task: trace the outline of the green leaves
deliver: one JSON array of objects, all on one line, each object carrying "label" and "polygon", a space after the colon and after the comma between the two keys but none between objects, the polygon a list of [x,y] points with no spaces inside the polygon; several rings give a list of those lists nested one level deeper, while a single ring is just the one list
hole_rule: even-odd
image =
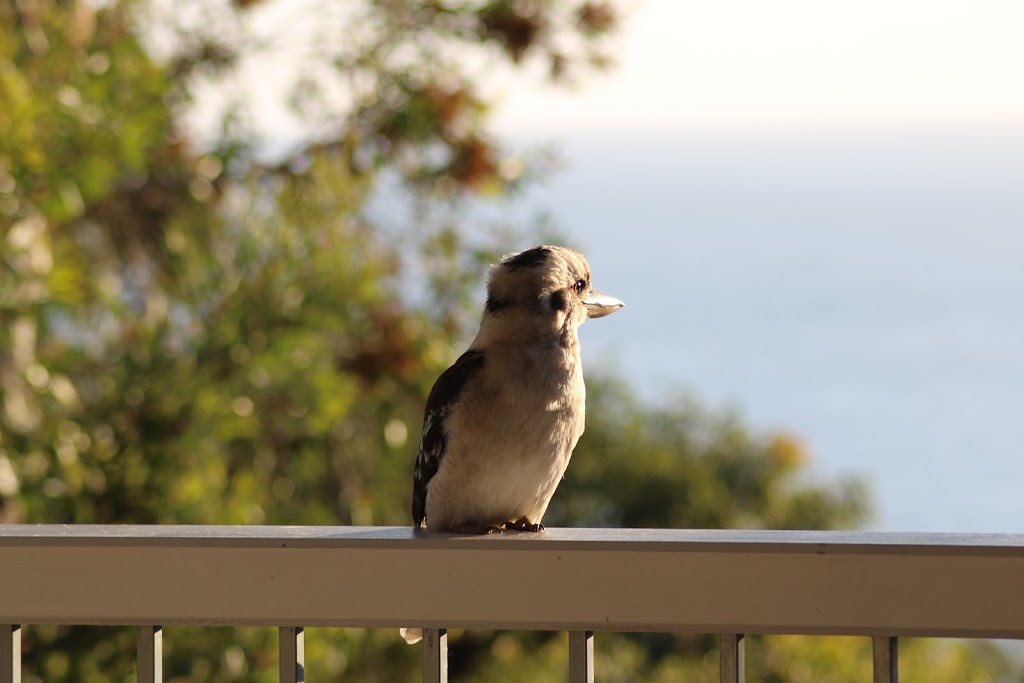
[{"label": "green leaves", "polygon": [[[149,154],[165,139],[170,121],[164,102],[168,84],[161,71],[145,56],[135,38],[125,31],[123,12],[116,7],[97,10],[82,2],[70,10],[46,1],[25,5],[11,21],[24,29],[7,32],[3,44],[9,57],[0,68],[0,135],[0,159],[6,159],[5,172],[15,180],[22,210],[32,207],[56,223],[80,217],[89,203],[104,197],[125,174],[144,170]],[[13,215],[13,204],[6,213]]]}]

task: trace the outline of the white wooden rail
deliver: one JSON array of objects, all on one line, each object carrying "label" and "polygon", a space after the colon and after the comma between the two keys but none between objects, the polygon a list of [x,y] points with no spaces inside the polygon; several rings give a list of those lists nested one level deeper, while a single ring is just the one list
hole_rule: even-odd
[{"label": "white wooden rail", "polygon": [[407,528],[348,527],[0,526],[0,666],[0,683],[20,680],[20,624],[136,624],[139,681],[161,680],[162,624],[279,626],[282,682],[304,680],[303,626],[424,627],[424,681],[445,681],[447,676],[447,628],[566,630],[570,632],[570,682],[593,681],[593,631],[683,631],[721,634],[721,681],[744,681],[744,634],[765,633],[862,635],[873,638],[875,683],[897,680],[897,638],[907,636],[1024,639],[1024,535],[905,534],[836,532],[550,529],[546,533],[472,537],[423,533]]}]

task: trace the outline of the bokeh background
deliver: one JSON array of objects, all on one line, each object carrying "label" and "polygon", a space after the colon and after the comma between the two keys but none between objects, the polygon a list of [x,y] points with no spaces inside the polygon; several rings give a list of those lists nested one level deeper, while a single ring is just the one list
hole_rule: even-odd
[{"label": "bokeh background", "polygon": [[[465,348],[478,319],[485,268],[501,254],[550,239],[587,252],[599,287],[627,301],[623,313],[583,328],[589,399],[587,431],[545,521],[548,525],[1022,531],[1020,437],[1024,368],[1022,186],[1024,167],[1022,10],[1014,3],[725,3],[354,0],[342,3],[270,0],[20,0],[0,5],[0,515],[6,523],[408,524],[410,473],[425,397],[435,377]],[[165,633],[165,677],[177,681],[268,681],[276,678],[276,633],[270,629],[169,629]],[[130,678],[135,651],[132,629],[28,626],[24,634],[26,680],[103,681]],[[563,634],[453,633],[451,669],[454,680],[562,680],[567,656]],[[604,680],[715,680],[716,641],[705,636],[599,634],[598,668]],[[306,636],[310,680],[416,680],[420,657],[390,630],[311,629]],[[870,675],[866,639],[753,638],[749,674],[762,681],[854,681]],[[911,641],[900,647],[906,681],[1022,680],[1013,652],[985,643]]]}]

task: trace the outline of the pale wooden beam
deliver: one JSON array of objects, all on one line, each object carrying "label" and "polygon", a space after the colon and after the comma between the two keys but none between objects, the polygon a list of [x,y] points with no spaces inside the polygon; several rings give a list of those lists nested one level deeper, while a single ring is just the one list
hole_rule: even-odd
[{"label": "pale wooden beam", "polygon": [[0,624],[0,683],[21,683],[21,626],[14,624]]},{"label": "pale wooden beam", "polygon": [[137,683],[162,683],[162,626],[137,626]]},{"label": "pale wooden beam", "polygon": [[[0,624],[176,624],[393,628],[411,624],[444,624],[447,628],[728,633],[775,633],[1024,639],[1024,534],[907,534],[871,532],[737,531],[649,529],[549,529],[543,534],[481,536],[417,533],[412,528],[11,525],[0,527],[0,586],[18,586],[0,599]],[[530,590],[494,590],[494,586],[528,586]]]},{"label": "pale wooden beam", "polygon": [[281,683],[301,683],[305,682],[304,671],[304,627],[279,627],[279,679]]},{"label": "pale wooden beam", "polygon": [[423,633],[422,645],[423,651],[423,683],[448,683],[448,656],[447,645],[448,641],[447,630],[443,628],[437,629],[424,628]]},{"label": "pale wooden beam", "polygon": [[898,639],[894,637],[872,637],[873,663],[873,683],[898,683]]},{"label": "pale wooden beam", "polygon": [[743,634],[721,634],[720,639],[720,683],[745,683],[745,643]]},{"label": "pale wooden beam", "polygon": [[594,635],[592,631],[570,631],[569,636],[569,683],[594,683]]}]

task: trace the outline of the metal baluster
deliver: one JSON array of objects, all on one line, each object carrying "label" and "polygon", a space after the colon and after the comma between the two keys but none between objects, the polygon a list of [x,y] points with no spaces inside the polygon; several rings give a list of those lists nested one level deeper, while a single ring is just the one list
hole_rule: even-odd
[{"label": "metal baluster", "polygon": [[279,682],[284,683],[304,683],[304,627],[279,627]]},{"label": "metal baluster", "polygon": [[137,683],[162,683],[162,626],[138,626],[137,631]]},{"label": "metal baluster", "polygon": [[721,634],[720,639],[720,683],[745,683],[745,650],[743,634]]},{"label": "metal baluster", "polygon": [[570,631],[569,636],[569,683],[594,683],[594,644],[592,631]]},{"label": "metal baluster", "polygon": [[0,628],[0,683],[21,683],[21,625],[3,624]]},{"label": "metal baluster", "polygon": [[448,673],[447,630],[443,628],[439,629],[424,628],[422,641],[423,655],[423,683],[447,683]]},{"label": "metal baluster", "polygon": [[898,639],[894,637],[881,636],[872,638],[873,662],[873,683],[898,683]]}]

